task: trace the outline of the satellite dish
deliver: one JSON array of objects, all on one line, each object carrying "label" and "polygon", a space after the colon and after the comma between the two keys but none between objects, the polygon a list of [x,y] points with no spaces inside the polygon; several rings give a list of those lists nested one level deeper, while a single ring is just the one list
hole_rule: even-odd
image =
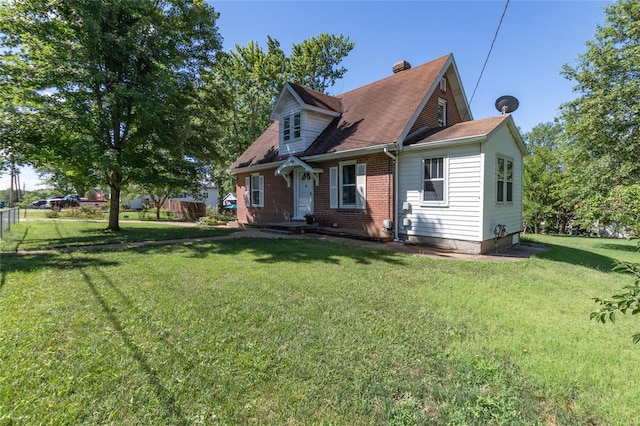
[{"label": "satellite dish", "polygon": [[516,110],[519,105],[519,101],[513,96],[505,95],[498,98],[495,103],[495,108],[503,114],[510,113]]}]

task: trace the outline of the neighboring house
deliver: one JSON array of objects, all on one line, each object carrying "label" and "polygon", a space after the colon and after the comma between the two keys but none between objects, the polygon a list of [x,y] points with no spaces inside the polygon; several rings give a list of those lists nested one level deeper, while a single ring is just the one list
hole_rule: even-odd
[{"label": "neighboring house", "polygon": [[[218,200],[219,188],[205,188],[200,195],[200,197],[196,198],[186,191],[177,195],[179,196],[169,198],[169,201],[204,202],[205,206],[210,206],[214,208],[218,208]],[[146,203],[148,206],[149,196],[133,199],[129,204],[129,208],[132,210],[142,210]]]},{"label": "neighboring house", "polygon": [[236,205],[237,201],[235,194],[231,193],[229,193],[223,198],[222,203],[223,207],[228,207],[234,205]]},{"label": "neighboring house", "polygon": [[200,202],[204,202],[207,207],[217,208],[218,204],[219,188],[204,188],[199,196],[195,197],[188,192],[184,192],[180,194],[176,197],[171,197],[170,200],[175,201]]},{"label": "neighboring house", "polygon": [[237,218],[242,225],[261,225],[293,219],[300,220],[307,214],[313,214],[321,227],[336,227],[365,235],[439,246],[476,254],[517,243],[522,226],[522,175],[525,146],[511,116],[505,115],[473,121],[453,57],[448,55],[414,68],[404,61],[394,64],[394,75],[337,96],[326,95],[291,83],[286,84],[275,105],[271,118],[275,121],[230,167],[229,172],[237,178]]}]

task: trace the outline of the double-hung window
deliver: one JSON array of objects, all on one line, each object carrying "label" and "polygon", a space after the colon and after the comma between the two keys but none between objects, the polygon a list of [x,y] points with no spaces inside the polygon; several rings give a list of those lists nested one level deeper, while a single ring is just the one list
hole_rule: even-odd
[{"label": "double-hung window", "polygon": [[283,139],[285,142],[289,142],[293,140],[301,138],[301,114],[297,113],[283,118],[283,125],[282,129],[283,135]]},{"label": "double-hung window", "polygon": [[264,207],[264,176],[256,174],[257,175],[252,175],[245,178],[245,203],[247,207]]},{"label": "double-hung window", "polygon": [[346,164],[341,167],[341,183],[340,187],[341,199],[341,206],[351,206],[355,207],[356,203],[356,163],[352,164]]},{"label": "double-hung window", "polygon": [[290,125],[291,121],[291,117],[285,117],[283,121],[283,138],[285,142],[290,140],[291,136]]},{"label": "double-hung window", "polygon": [[513,202],[513,160],[501,157],[497,157],[496,175],[497,187],[497,194],[496,201],[499,203]]},{"label": "double-hung window", "polygon": [[427,205],[442,205],[447,203],[447,172],[446,174],[447,160],[445,157],[434,157],[423,159],[423,175],[422,204]]},{"label": "double-hung window", "polygon": [[362,209],[366,208],[366,163],[345,162],[336,167],[331,167],[329,176],[330,178],[330,208],[345,208]]}]

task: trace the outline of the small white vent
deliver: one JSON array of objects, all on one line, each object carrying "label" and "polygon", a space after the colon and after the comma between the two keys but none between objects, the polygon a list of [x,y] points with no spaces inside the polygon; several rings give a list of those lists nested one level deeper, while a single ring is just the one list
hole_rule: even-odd
[{"label": "small white vent", "polygon": [[442,78],[440,81],[440,90],[444,92],[446,92],[447,88],[447,83],[445,78]]}]

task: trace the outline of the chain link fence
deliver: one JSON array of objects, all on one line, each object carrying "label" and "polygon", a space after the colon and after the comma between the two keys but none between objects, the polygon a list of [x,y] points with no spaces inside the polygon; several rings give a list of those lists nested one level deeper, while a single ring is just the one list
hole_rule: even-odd
[{"label": "chain link fence", "polygon": [[19,221],[19,208],[11,208],[9,209],[0,209],[0,240],[4,237],[5,233],[9,231],[12,225]]}]

